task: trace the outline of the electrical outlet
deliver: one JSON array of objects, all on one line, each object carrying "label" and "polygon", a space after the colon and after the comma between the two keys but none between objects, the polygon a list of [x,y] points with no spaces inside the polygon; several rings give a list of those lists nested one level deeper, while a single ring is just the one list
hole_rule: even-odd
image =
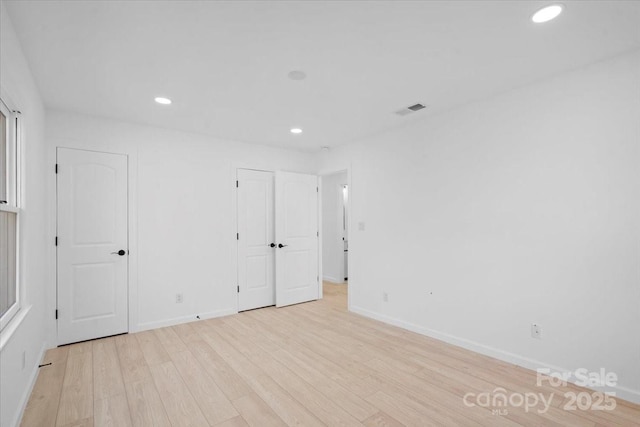
[{"label": "electrical outlet", "polygon": [[178,293],[177,295],[176,293],[176,303],[182,303],[183,301],[183,295],[182,293]]},{"label": "electrical outlet", "polygon": [[387,292],[383,292],[383,300],[384,302],[388,302],[388,294]]},{"label": "electrical outlet", "polygon": [[531,324],[531,336],[534,338],[541,339],[542,337],[542,329],[540,325],[533,323],[535,324]]}]

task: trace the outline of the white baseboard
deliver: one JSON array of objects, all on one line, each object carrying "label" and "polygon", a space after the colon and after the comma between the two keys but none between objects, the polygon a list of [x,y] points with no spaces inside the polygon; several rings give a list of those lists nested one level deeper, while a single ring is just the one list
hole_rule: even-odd
[{"label": "white baseboard", "polygon": [[343,280],[337,279],[333,277],[325,276],[323,276],[323,281],[325,281],[334,284],[345,284],[345,281]]},{"label": "white baseboard", "polygon": [[[351,306],[350,310],[355,313],[423,335],[443,341],[450,344],[454,345],[519,366],[535,371],[541,368],[547,368],[554,372],[568,372],[568,370],[539,361],[492,347],[473,341],[437,331],[428,328],[368,310],[360,307]],[[616,397],[633,403],[640,404],[640,391],[630,389],[626,387],[617,386],[609,389],[616,392]],[[593,390],[602,391],[601,389],[592,388]]]},{"label": "white baseboard", "polygon": [[20,400],[19,409],[16,413],[15,418],[12,423],[12,426],[17,427],[20,425],[22,418],[30,397],[32,393],[38,376],[39,370],[38,366],[42,363],[47,346],[45,341],[42,345],[40,350],[39,355],[36,359],[36,362],[32,369],[28,385]]},{"label": "white baseboard", "polygon": [[196,319],[196,314],[163,320],[159,321],[149,322],[139,324],[135,330],[129,332],[137,332],[165,327],[185,323],[230,315],[239,313],[235,308],[233,309],[224,309],[201,314],[197,314],[201,319]]}]

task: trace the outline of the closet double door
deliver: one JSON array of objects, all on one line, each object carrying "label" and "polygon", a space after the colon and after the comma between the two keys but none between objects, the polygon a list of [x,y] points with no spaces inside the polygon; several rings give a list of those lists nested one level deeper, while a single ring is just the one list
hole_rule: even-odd
[{"label": "closet double door", "polygon": [[237,196],[237,217],[238,293],[239,311],[275,305],[279,307],[319,299],[319,273],[318,182],[318,176],[277,171],[273,172],[243,169],[238,169],[236,186]]}]

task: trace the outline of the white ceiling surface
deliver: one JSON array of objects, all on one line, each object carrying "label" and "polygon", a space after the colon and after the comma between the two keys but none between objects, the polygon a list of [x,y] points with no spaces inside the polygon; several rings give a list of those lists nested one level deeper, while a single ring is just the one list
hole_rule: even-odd
[{"label": "white ceiling surface", "polygon": [[[227,139],[312,151],[324,145],[335,146],[418,120],[428,120],[428,115],[640,47],[640,1],[565,1],[565,12],[553,22],[535,25],[529,17],[547,1],[280,2],[130,1],[45,1],[4,1],[47,107],[200,133]],[[403,118],[392,113],[397,109],[419,102],[426,103],[430,108]],[[308,79],[294,82],[286,77],[290,70],[305,70]],[[174,101],[170,107],[154,104],[154,96],[167,96]],[[302,135],[289,134],[291,126],[305,129]]]}]

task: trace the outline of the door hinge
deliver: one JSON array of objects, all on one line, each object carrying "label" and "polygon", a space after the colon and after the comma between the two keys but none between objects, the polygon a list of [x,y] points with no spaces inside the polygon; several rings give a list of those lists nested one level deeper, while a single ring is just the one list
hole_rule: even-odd
[{"label": "door hinge", "polygon": [[56,162],[55,167],[55,173],[58,174],[58,165]]},{"label": "door hinge", "polygon": [[317,192],[319,192],[319,187],[316,187]]},{"label": "door hinge", "polygon": [[58,317],[58,309],[56,309],[55,312],[55,318],[57,321]]},{"label": "door hinge", "polygon": [[55,246],[58,246],[58,238],[56,235],[55,240]]},{"label": "door hinge", "polygon": [[238,284],[237,289],[238,294],[240,292],[240,288]]},{"label": "door hinge", "polygon": [[237,240],[239,240],[239,233],[237,233]]},{"label": "door hinge", "polygon": [[236,188],[239,188],[239,182],[240,181],[236,180]]},{"label": "door hinge", "polygon": [[319,237],[319,231],[317,231],[317,237]]}]

